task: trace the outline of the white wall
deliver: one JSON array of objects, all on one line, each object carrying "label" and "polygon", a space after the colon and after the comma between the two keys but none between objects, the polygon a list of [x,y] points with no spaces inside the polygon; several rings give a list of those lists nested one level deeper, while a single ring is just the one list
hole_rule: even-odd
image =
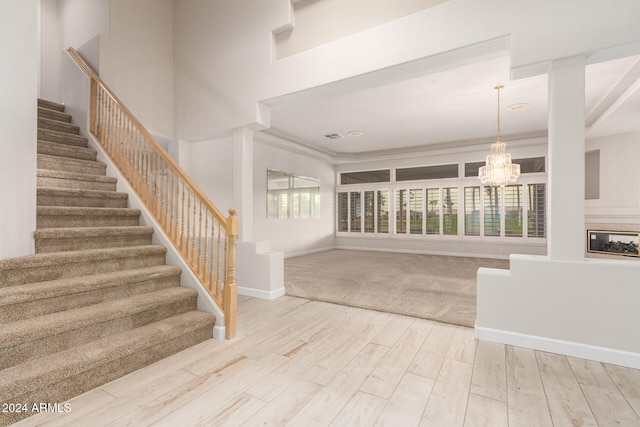
[{"label": "white wall", "polygon": [[[270,242],[270,250],[275,251],[282,251],[287,256],[329,249],[333,247],[334,243],[335,199],[335,174],[333,166],[326,162],[269,145],[260,141],[259,135],[254,143],[254,240],[259,241],[265,240]],[[275,169],[320,180],[321,202],[321,213],[320,218],[306,219],[267,219],[266,215],[267,197],[267,169]]]},{"label": "white wall", "polygon": [[478,276],[478,291],[476,329],[476,337],[515,345],[627,366],[640,368],[640,311],[637,306],[640,296],[638,281],[640,274],[640,263],[629,261],[615,261],[591,260],[584,262],[553,261],[545,257],[515,255],[511,257],[510,270],[480,269]]},{"label": "white wall", "polygon": [[181,156],[180,164],[204,193],[223,214],[227,217],[229,208],[233,206],[232,180],[233,172],[233,142],[231,137],[203,141],[194,143],[182,142]]},{"label": "white wall", "polygon": [[587,141],[586,146],[587,151],[600,150],[600,198],[596,200],[586,200],[586,212],[587,222],[599,222],[640,223],[640,168],[637,163],[640,158],[640,133],[632,133],[601,138]]},{"label": "white wall", "polygon": [[65,49],[71,46],[77,49],[99,35],[109,36],[109,0],[59,0],[60,26],[61,48]]},{"label": "white wall", "polygon": [[37,127],[36,114],[37,110],[39,34],[38,26],[39,0],[24,0],[20,1],[2,0],[0,4],[0,53],[2,57],[2,74],[0,78],[0,127],[2,134],[0,145],[0,259],[15,257],[34,253],[33,233],[36,227],[36,153]]},{"label": "white wall", "polygon": [[152,134],[170,139],[174,137],[173,117],[173,0],[110,0],[109,5],[109,37],[100,39],[100,76],[141,122]]},{"label": "white wall", "polygon": [[529,0],[514,2],[497,1],[452,0],[396,20],[278,61],[272,61],[272,30],[291,24],[290,0],[274,0],[269,2],[212,0],[177,0],[175,10],[176,109],[175,124],[177,137],[187,139],[199,138],[258,122],[256,111],[256,102],[334,82],[505,36],[511,34],[511,65],[522,75],[535,72],[544,73],[550,59],[588,53],[590,61],[609,59],[604,53],[612,55],[611,47],[636,42],[616,51],[615,55],[628,55],[639,51],[640,29],[635,18],[640,15],[640,2],[633,0],[619,0],[613,8],[609,3],[596,0]]},{"label": "white wall", "polygon": [[374,27],[438,4],[449,0],[396,0],[392,2],[387,0],[329,0],[317,1],[308,1],[294,2],[293,7],[292,27],[275,35],[275,57],[282,58],[293,55]]},{"label": "white wall", "polygon": [[39,79],[40,77],[39,97],[45,99],[58,102],[61,102],[60,87],[60,57],[61,53],[60,38],[59,7],[59,0],[40,0],[41,7],[40,20],[40,43],[41,47]]}]

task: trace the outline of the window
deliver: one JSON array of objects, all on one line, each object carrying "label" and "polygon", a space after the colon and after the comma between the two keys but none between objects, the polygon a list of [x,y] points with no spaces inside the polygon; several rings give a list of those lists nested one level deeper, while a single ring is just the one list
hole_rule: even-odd
[{"label": "window", "polygon": [[440,188],[428,188],[426,191],[426,204],[425,227],[425,234],[440,234]]},{"label": "window", "polygon": [[410,230],[410,234],[423,234],[422,230],[423,208],[424,208],[423,201],[422,189],[412,189],[409,193],[409,208]]},{"label": "window", "polygon": [[390,169],[384,170],[379,170],[356,172],[346,172],[340,173],[340,179],[341,185],[369,183],[390,182]]},{"label": "window", "polygon": [[320,218],[320,185],[319,181],[313,178],[299,176],[281,171],[268,169],[267,172],[267,218],[273,219],[278,218]]},{"label": "window", "polygon": [[458,235],[458,188],[455,187],[442,188],[443,202],[443,235]]},{"label": "window", "polygon": [[389,198],[387,190],[381,190],[375,191],[371,190],[369,191],[363,191],[339,192],[337,195],[337,212],[336,219],[338,232],[388,233],[389,213]]},{"label": "window", "polygon": [[338,228],[337,226],[339,232],[348,232],[349,230],[348,211],[349,213],[348,194],[349,193],[343,192],[338,194],[338,201],[337,205],[338,213]]},{"label": "window", "polygon": [[528,237],[544,238],[546,234],[546,223],[545,219],[546,215],[546,188],[545,184],[529,184],[527,187],[527,206],[528,210],[527,215],[527,223]]},{"label": "window", "polygon": [[511,185],[509,186],[505,186],[504,193],[505,215],[505,236],[510,237],[523,237],[523,189],[522,185]]},{"label": "window", "polygon": [[365,206],[364,215],[364,232],[369,233],[373,233],[375,230],[375,191],[364,191],[364,208]]},{"label": "window", "polygon": [[[523,240],[546,237],[546,186],[544,179],[534,176],[525,177],[522,183],[499,187],[476,185],[477,179],[453,179],[439,182],[428,180],[408,183],[396,182],[339,187],[336,202],[336,230],[340,233],[357,233],[361,236],[376,236],[387,235],[391,238],[412,238],[427,237],[431,239],[452,237],[476,239],[501,239],[512,240],[516,238]],[[298,198],[289,198],[287,203],[301,206],[300,215],[305,214],[302,207],[308,205],[303,194]],[[537,166],[544,167],[544,161]]]},{"label": "window", "polygon": [[359,232],[361,229],[361,192],[350,192],[350,231]]},{"label": "window", "polygon": [[389,194],[387,190],[377,190],[377,213],[376,217],[377,221],[377,233],[389,233]]},{"label": "window", "polygon": [[[513,159],[512,162],[520,165],[522,175],[523,174],[534,173],[538,173],[545,172],[545,157],[533,157],[535,158]],[[479,175],[478,170],[480,167],[485,165],[485,162],[470,162],[465,164],[465,177],[476,177]]]},{"label": "window", "polygon": [[442,165],[406,168],[400,168],[396,169],[396,181],[423,180],[450,178],[458,178],[458,164],[450,164],[448,165]]},{"label": "window", "polygon": [[406,213],[407,203],[407,190],[402,189],[396,191],[396,234],[402,234],[406,233],[407,228],[407,217]]},{"label": "window", "polygon": [[465,187],[464,190],[465,215],[464,234],[468,236],[480,236],[480,187],[475,186],[473,187]]},{"label": "window", "polygon": [[501,187],[484,187],[484,232],[484,236],[501,236],[501,208],[500,210]]}]

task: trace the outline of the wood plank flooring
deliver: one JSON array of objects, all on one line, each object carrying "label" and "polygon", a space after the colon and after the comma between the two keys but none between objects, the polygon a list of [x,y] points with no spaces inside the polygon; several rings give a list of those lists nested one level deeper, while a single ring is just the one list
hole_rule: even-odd
[{"label": "wood plank flooring", "polygon": [[640,371],[552,354],[475,340],[472,329],[403,316],[290,297],[269,301],[239,297],[238,337],[230,341],[210,340],[71,400],[69,413],[40,413],[20,422],[19,426],[57,426],[80,425],[103,426],[443,426],[640,426]]}]

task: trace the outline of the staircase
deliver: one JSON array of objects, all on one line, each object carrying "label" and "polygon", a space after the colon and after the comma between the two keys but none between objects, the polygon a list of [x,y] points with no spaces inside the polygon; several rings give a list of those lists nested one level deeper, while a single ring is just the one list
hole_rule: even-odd
[{"label": "staircase", "polygon": [[116,178],[106,177],[106,165],[96,161],[96,150],[87,147],[87,138],[82,137],[61,104],[38,100],[37,229],[35,233],[36,255],[0,260],[0,403],[26,403],[28,413],[0,413],[0,427],[29,416],[33,403],[59,403],[211,337],[215,319],[213,315],[196,310],[197,291],[179,286],[181,268],[165,265],[166,248],[152,244],[152,227],[139,226],[139,210],[127,208],[127,193],[116,193]]}]

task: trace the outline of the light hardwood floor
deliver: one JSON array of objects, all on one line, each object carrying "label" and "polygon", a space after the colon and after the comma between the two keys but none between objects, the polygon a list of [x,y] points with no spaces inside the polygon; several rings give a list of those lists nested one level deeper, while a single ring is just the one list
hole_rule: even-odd
[{"label": "light hardwood floor", "polygon": [[403,316],[290,297],[269,301],[239,297],[238,338],[230,341],[210,340],[71,400],[69,414],[36,414],[17,425],[73,426],[147,426],[436,426],[640,426],[640,371],[606,364],[475,340],[472,329]]}]

